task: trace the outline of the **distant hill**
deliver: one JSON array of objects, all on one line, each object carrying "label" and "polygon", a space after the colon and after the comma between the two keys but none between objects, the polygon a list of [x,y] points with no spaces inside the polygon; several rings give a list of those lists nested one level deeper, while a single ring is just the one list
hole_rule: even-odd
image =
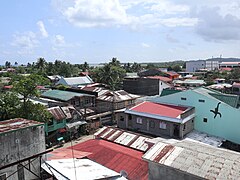
[{"label": "distant hill", "polygon": [[206,61],[213,61],[211,60],[222,62],[240,62],[240,58],[212,58],[210,59],[206,59]]}]

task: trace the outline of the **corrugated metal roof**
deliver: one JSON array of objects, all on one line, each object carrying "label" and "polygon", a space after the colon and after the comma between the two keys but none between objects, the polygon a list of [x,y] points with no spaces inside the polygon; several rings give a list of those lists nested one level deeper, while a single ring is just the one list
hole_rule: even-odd
[{"label": "corrugated metal roof", "polygon": [[152,138],[141,135],[136,133],[124,131],[125,130],[115,128],[113,127],[106,127],[106,126],[102,128],[94,134],[96,137],[110,141],[116,143],[132,148],[138,150],[142,151],[146,151],[149,147],[147,143],[144,141],[147,141]]},{"label": "corrugated metal roof", "polygon": [[209,179],[240,179],[240,171],[239,167],[240,163],[240,154],[236,152],[228,150],[217,148],[197,142],[186,140],[182,140],[184,141],[179,141],[175,143],[171,144],[160,142],[156,143],[143,157],[144,159],[158,163],[162,165],[168,166],[175,169],[204,178]]},{"label": "corrugated metal roof", "polygon": [[139,151],[110,142],[103,140],[98,140],[94,139],[96,140],[89,140],[82,143],[80,143],[74,146],[73,147],[74,150],[77,150],[92,153],[86,157],[96,162],[117,172],[119,172],[122,170],[126,171],[128,175],[127,178],[128,179],[132,180],[141,179],[141,180],[148,179],[148,163],[142,160],[142,157],[143,153]]},{"label": "corrugated metal roof", "polygon": [[93,161],[89,159],[57,159],[59,160],[55,160],[47,161],[42,164],[42,168],[48,172],[49,174],[53,173],[55,177],[59,180],[63,180],[67,179],[71,180],[75,179],[76,180],[83,180],[104,179],[120,179],[124,180],[126,178],[122,178],[119,172],[116,172]]},{"label": "corrugated metal roof", "polygon": [[82,85],[94,83],[92,79],[88,76],[87,75],[85,76],[76,77],[64,78],[62,76],[62,80],[61,78],[58,83],[55,84],[59,84],[61,80],[66,82],[66,84],[70,86],[77,85]]},{"label": "corrugated metal roof", "polygon": [[56,107],[52,107],[47,109],[53,116],[56,120],[62,120],[66,118],[67,118],[67,117],[62,109],[58,106]]},{"label": "corrugated metal roof", "polygon": [[158,79],[164,82],[172,82],[172,79],[168,78],[169,77],[159,76],[149,76],[145,78],[155,79]]},{"label": "corrugated metal roof", "polygon": [[150,102],[144,102],[140,104],[133,107],[129,110],[127,111],[133,111],[142,113],[146,113],[150,114],[163,116],[167,117],[176,118],[180,116],[184,111],[188,109],[188,107],[187,107],[172,105],[163,104]]},{"label": "corrugated metal roof", "polygon": [[52,99],[64,101],[68,101],[73,98],[76,97],[88,96],[92,96],[92,95],[81,93],[72,92],[68,91],[58,90],[50,90],[45,92],[40,96]]},{"label": "corrugated metal roof", "polygon": [[30,120],[29,120],[21,118],[16,118],[14,119],[7,120],[3,121],[0,121],[0,134],[13,131],[16,130],[30,127],[35,126],[43,125],[44,124],[36,121]]},{"label": "corrugated metal roof", "polygon": [[127,92],[123,90],[118,90],[120,91],[109,91],[105,93],[100,96],[97,97],[98,100],[108,101],[113,102],[113,101],[118,102],[130,100],[136,99],[136,98],[140,97],[140,96],[128,93]]}]

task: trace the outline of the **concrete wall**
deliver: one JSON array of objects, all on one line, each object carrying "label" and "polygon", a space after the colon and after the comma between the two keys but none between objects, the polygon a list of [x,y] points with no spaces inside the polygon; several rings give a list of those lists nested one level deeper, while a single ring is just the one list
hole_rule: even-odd
[{"label": "concrete wall", "polygon": [[[193,119],[185,123],[185,125],[176,123],[168,122],[164,120],[161,121],[161,120],[144,117],[133,115],[126,114],[120,113],[122,114],[118,114],[117,123],[118,127],[125,129],[129,129],[150,134],[157,136],[162,136],[179,138],[183,138],[185,135],[193,130],[193,123],[194,125]],[[174,136],[174,125],[178,125],[179,127],[180,133],[179,131],[179,136]],[[160,122],[162,122],[166,123],[166,129],[161,129],[160,126]],[[137,118],[141,118],[142,120],[142,124],[137,123]],[[129,119],[130,115],[132,119],[131,120]]]},{"label": "concrete wall", "polygon": [[171,86],[169,85],[164,82],[159,80],[159,95],[161,95],[163,89],[169,88]]},{"label": "concrete wall", "polygon": [[[177,104],[195,107],[195,112],[194,129],[206,133],[224,138],[235,143],[240,144],[240,129],[239,131],[240,123],[240,109],[234,108],[223,102],[220,104],[219,109],[223,117],[218,116],[214,119],[214,114],[209,110],[214,110],[220,101],[214,98],[209,95],[206,96],[200,93],[190,90],[173,94],[153,99],[152,101],[157,102]],[[208,122],[204,122],[204,118],[206,118]],[[204,102],[199,102],[199,100],[204,100]],[[186,98],[186,100],[182,100],[182,98]]]},{"label": "concrete wall", "polygon": [[200,69],[205,69],[205,61],[204,60],[200,60],[198,61],[190,61],[186,62],[186,72],[194,72]]},{"label": "concrete wall", "polygon": [[[0,156],[0,166],[3,166],[34,155],[45,151],[45,138],[44,125],[40,126],[31,127],[19,130],[12,131],[4,134],[4,133],[0,134],[0,147],[1,151]],[[35,159],[31,165],[31,169],[37,174],[39,175],[40,173],[40,164],[39,159]],[[0,170],[0,174],[5,173],[7,173],[7,177],[8,176],[13,173],[17,170],[17,165],[12,167]],[[36,179],[36,176],[35,176],[30,173],[25,168],[24,170],[24,175],[25,179]],[[18,178],[18,173],[15,173],[14,175],[7,179],[10,180],[17,180]],[[25,164],[29,162],[27,162],[22,163]]]},{"label": "concrete wall", "polygon": [[148,164],[149,170],[148,179],[151,180],[157,180],[161,179],[168,180],[202,180],[205,178],[200,178],[200,177],[189,174],[186,172],[179,171],[173,168],[161,165],[157,163],[153,162],[149,162]]}]

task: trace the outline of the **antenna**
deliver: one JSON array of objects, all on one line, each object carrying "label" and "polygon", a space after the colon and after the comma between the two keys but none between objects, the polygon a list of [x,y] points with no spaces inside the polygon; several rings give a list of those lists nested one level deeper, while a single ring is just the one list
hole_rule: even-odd
[{"label": "antenna", "polygon": [[127,178],[128,174],[125,170],[121,170],[120,173],[121,176]]}]

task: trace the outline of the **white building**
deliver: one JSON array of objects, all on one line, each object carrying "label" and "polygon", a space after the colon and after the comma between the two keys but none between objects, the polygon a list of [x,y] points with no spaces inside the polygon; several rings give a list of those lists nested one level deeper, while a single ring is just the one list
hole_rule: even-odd
[{"label": "white building", "polygon": [[206,67],[205,68],[210,71],[217,70],[219,69],[219,61],[213,60],[208,60],[204,63],[206,63]]},{"label": "white building", "polygon": [[206,61],[202,60],[197,60],[199,61],[187,61],[186,64],[186,72],[195,72],[201,69],[205,69],[206,65]]}]

